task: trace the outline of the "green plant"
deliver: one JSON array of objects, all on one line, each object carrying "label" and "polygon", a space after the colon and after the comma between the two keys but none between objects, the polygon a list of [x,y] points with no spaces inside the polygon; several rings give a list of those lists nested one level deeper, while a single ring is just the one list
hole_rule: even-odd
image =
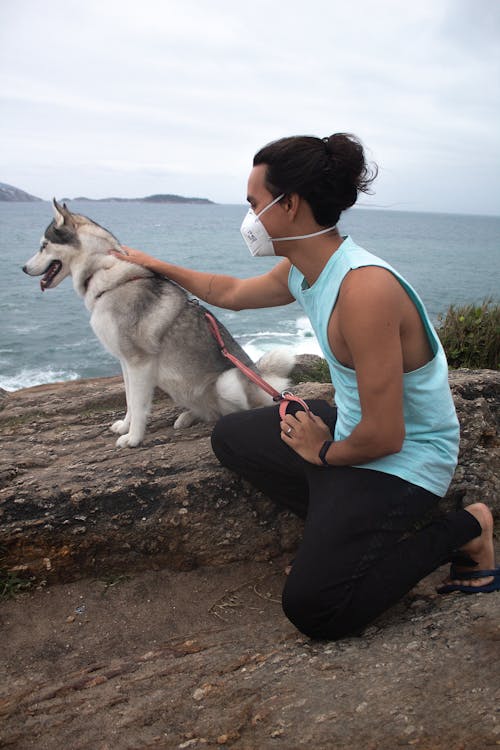
[{"label": "green plant", "polygon": [[17,594],[28,589],[33,585],[33,581],[29,579],[22,579],[13,572],[4,567],[3,563],[5,555],[5,548],[0,545],[0,601],[12,598]]},{"label": "green plant", "polygon": [[440,316],[437,332],[447,355],[449,365],[453,368],[492,369],[499,369],[500,353],[500,306],[488,299],[477,305],[451,306],[444,316]]},{"label": "green plant", "polygon": [[12,598],[16,595],[32,587],[32,582],[29,580],[19,578],[16,574],[3,568],[0,568],[0,601]]}]

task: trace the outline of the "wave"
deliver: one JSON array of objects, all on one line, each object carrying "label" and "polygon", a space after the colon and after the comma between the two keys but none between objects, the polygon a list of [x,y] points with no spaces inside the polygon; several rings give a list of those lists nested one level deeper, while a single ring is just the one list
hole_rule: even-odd
[{"label": "wave", "polygon": [[271,350],[282,346],[292,351],[295,355],[304,354],[315,354],[323,357],[322,352],[309,320],[307,317],[300,317],[295,322],[296,330],[291,333],[271,331],[261,331],[245,334],[238,337],[239,343],[252,360],[256,361],[265,353]]},{"label": "wave", "polygon": [[8,377],[0,377],[0,388],[10,392],[39,385],[50,383],[76,380],[80,377],[78,373],[73,371],[57,370],[47,369],[24,369],[18,373]]}]

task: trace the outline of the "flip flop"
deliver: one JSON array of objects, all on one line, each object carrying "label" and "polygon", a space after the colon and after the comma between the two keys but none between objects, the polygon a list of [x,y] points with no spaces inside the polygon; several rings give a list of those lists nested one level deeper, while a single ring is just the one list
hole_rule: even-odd
[{"label": "flip flop", "polygon": [[500,590],[500,566],[492,570],[459,571],[452,565],[450,571],[450,578],[457,580],[469,580],[481,578],[493,577],[493,581],[485,585],[479,586],[475,586],[463,584],[456,584],[452,583],[446,584],[436,589],[438,594],[445,594],[457,591],[468,594],[483,593],[489,593]]}]

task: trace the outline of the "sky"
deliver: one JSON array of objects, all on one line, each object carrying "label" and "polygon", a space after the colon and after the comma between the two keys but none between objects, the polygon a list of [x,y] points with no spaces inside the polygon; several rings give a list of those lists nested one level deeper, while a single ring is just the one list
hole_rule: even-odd
[{"label": "sky", "polygon": [[377,208],[500,215],[500,0],[342,0],[290,0],[286,2],[221,0],[0,0],[0,180],[41,197],[138,197],[160,192],[202,197],[221,203],[244,203],[253,155],[261,146],[280,137],[297,134],[325,136],[335,132],[353,132],[365,143],[367,158],[380,166],[373,196],[362,196],[359,204]]}]

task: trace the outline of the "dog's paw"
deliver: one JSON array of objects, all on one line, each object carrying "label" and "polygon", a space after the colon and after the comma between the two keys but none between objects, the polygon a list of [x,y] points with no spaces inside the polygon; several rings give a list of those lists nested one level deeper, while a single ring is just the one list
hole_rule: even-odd
[{"label": "dog's paw", "polygon": [[116,434],[122,435],[126,434],[129,430],[130,422],[126,420],[116,420],[110,427],[111,431]]},{"label": "dog's paw", "polygon": [[174,429],[185,428],[189,427],[193,424],[199,420],[191,411],[185,411],[178,416],[174,423]]},{"label": "dog's paw", "polygon": [[118,438],[116,442],[116,446],[120,448],[128,447],[130,448],[137,447],[141,442],[143,438],[131,436],[131,434],[127,433]]},{"label": "dog's paw", "polygon": [[180,414],[177,418],[174,423],[174,429],[186,428],[191,426],[200,420],[195,414],[188,410]]}]

